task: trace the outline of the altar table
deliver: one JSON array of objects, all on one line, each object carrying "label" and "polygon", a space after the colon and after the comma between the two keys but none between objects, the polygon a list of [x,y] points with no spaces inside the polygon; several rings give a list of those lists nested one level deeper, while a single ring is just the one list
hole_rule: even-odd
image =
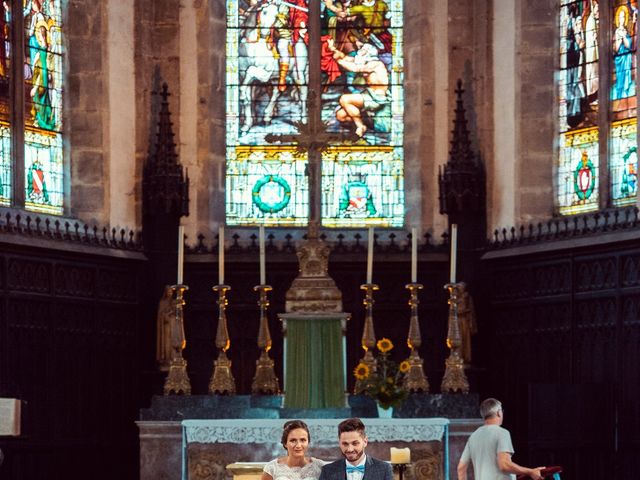
[{"label": "altar table", "polygon": [[[223,419],[219,420],[182,420],[182,480],[193,480],[197,477],[216,479],[225,475],[220,470],[237,461],[267,461],[286,453],[280,443],[282,427],[286,419]],[[367,453],[382,460],[389,459],[389,446],[410,447],[412,451],[412,461],[414,469],[409,476],[417,480],[449,478],[449,420],[444,418],[382,419],[366,418],[365,423],[368,440]],[[337,426],[340,420],[334,419],[305,419],[310,431],[310,452],[313,456],[327,460],[337,459],[341,457],[338,445]],[[211,449],[209,444],[217,444],[217,448]]]}]

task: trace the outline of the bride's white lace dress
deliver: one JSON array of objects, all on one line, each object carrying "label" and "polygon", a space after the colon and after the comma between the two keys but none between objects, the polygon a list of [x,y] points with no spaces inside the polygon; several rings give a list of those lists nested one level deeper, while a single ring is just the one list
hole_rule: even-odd
[{"label": "bride's white lace dress", "polygon": [[278,462],[278,459],[274,459],[266,464],[263,471],[267,473],[275,480],[318,480],[322,468],[327,462],[311,457],[311,462],[301,467],[290,467],[285,463]]}]

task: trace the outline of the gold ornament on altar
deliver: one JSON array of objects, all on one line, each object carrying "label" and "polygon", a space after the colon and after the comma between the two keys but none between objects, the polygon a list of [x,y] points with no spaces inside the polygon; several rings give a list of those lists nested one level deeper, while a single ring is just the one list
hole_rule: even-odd
[{"label": "gold ornament on altar", "polygon": [[464,371],[464,363],[460,353],[461,344],[462,344],[459,325],[458,310],[462,288],[460,283],[450,283],[445,286],[449,291],[450,296],[449,301],[448,332],[446,342],[451,354],[445,361],[445,371],[441,386],[441,392],[446,393],[461,392],[465,394],[469,393],[469,384]]},{"label": "gold ornament on altar", "polygon": [[405,287],[410,291],[409,303],[411,310],[410,325],[407,340],[407,344],[411,352],[408,361],[410,367],[405,378],[404,386],[410,392],[420,392],[429,393],[429,384],[423,368],[423,361],[419,355],[418,350],[421,345],[421,333],[418,318],[418,291],[423,288],[422,284],[412,282]]},{"label": "gold ornament on altar", "polygon": [[328,261],[330,253],[330,247],[318,237],[318,225],[311,221],[309,228],[306,242],[296,249],[296,253],[299,260],[299,273],[286,293],[285,310],[291,313],[327,313],[342,312],[342,295],[335,282],[328,274]]},{"label": "gold ornament on altar", "polygon": [[269,305],[267,294],[273,288],[268,285],[259,285],[254,287],[254,290],[259,292],[259,299],[258,304],[260,308],[260,323],[258,335],[258,346],[261,351],[260,357],[256,362],[256,370],[252,384],[252,394],[279,394],[280,392],[278,379],[274,370],[274,362],[269,356],[269,351],[272,345],[272,341],[268,324],[267,310]]},{"label": "gold ornament on altar", "polygon": [[213,291],[218,293],[218,299],[217,303],[219,312],[215,343],[216,346],[219,350],[218,358],[214,362],[214,370],[210,380],[208,389],[210,394],[233,395],[236,393],[235,382],[231,369],[232,362],[228,359],[226,353],[231,344],[227,327],[226,308],[228,302],[225,294],[232,288],[227,285],[217,285],[213,287]]},{"label": "gold ornament on altar", "polygon": [[174,320],[171,324],[170,334],[171,352],[171,357],[169,371],[164,386],[164,395],[168,395],[172,393],[189,395],[191,391],[190,381],[186,370],[187,364],[186,360],[182,356],[182,352],[186,345],[186,341],[184,331],[184,306],[186,302],[183,300],[184,292],[189,288],[185,285],[176,285],[171,288],[171,298],[175,290],[175,299],[172,300],[174,308]]}]

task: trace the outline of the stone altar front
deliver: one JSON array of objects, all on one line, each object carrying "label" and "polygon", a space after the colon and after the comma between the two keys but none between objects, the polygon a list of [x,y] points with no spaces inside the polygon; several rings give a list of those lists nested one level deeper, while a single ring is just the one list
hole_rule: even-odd
[{"label": "stone altar front", "polygon": [[[192,420],[163,422],[159,421],[138,421],[140,432],[141,480],[231,480],[231,474],[225,467],[235,462],[263,462],[284,454],[284,450],[279,442],[284,419],[230,419],[226,420]],[[410,447],[413,464],[405,476],[406,480],[436,480],[447,479],[450,471],[455,472],[455,466],[469,434],[482,423],[478,420],[449,420],[444,418],[392,419],[380,419],[368,418],[364,420],[370,442],[367,448],[368,453],[383,460],[388,460],[390,447]],[[327,420],[307,419],[311,432],[310,455],[327,460],[339,459],[341,455],[337,443],[337,419]]]}]

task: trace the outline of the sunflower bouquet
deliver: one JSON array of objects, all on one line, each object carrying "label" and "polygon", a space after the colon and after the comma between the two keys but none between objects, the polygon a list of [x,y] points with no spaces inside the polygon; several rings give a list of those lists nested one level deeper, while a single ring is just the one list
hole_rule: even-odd
[{"label": "sunflower bouquet", "polygon": [[354,375],[357,380],[365,382],[364,393],[372,398],[384,409],[391,407],[399,407],[409,393],[404,387],[404,378],[410,367],[409,361],[405,360],[398,364],[390,358],[390,353],[394,346],[392,342],[386,338],[381,338],[376,345],[379,355],[377,359],[377,367],[375,371],[371,371],[370,367],[364,363],[359,363],[354,370]]}]

